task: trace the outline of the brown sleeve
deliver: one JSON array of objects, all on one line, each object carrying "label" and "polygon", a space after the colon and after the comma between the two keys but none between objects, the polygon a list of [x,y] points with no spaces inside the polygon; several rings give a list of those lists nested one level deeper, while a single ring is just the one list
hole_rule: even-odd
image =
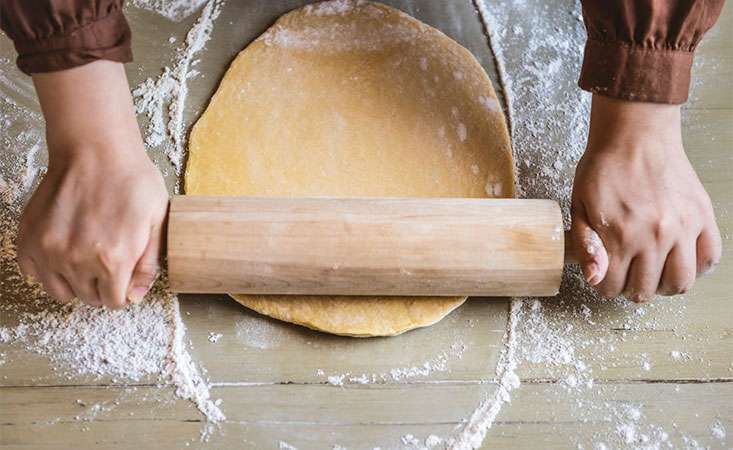
[{"label": "brown sleeve", "polygon": [[706,31],[714,24],[721,11],[724,0],[581,0],[588,38],[586,44],[579,85],[582,89],[598,94],[627,100],[677,104],[684,103],[687,99],[694,50]]},{"label": "brown sleeve", "polygon": [[82,65],[96,60],[103,59],[127,63],[133,59],[130,46],[131,36],[130,30],[122,11],[123,0],[0,0],[0,26],[13,41],[18,54],[17,65],[26,74],[62,70]]}]

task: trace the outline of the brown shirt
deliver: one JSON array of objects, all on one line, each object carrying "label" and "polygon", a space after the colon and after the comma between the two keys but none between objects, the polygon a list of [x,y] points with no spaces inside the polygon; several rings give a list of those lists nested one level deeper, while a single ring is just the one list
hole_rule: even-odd
[{"label": "brown shirt", "polygon": [[[581,0],[588,37],[579,83],[581,88],[597,94],[629,100],[666,103],[683,103],[687,98],[694,50],[706,31],[713,25],[720,13],[724,0]],[[67,69],[100,59],[127,62],[132,61],[130,29],[122,12],[123,0],[0,0],[0,26],[14,42],[19,55],[17,62],[20,69],[27,74]]]}]

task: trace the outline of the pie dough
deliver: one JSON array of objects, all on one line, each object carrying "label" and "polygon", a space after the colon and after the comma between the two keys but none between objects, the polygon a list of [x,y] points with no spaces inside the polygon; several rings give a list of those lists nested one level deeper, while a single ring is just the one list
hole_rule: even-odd
[{"label": "pie dough", "polygon": [[[190,136],[189,157],[185,178],[185,192],[193,195],[396,197],[511,197],[514,193],[514,174],[509,137],[503,115],[490,80],[476,59],[463,47],[435,29],[395,9],[378,3],[339,0],[306,6],[286,14],[236,57]],[[268,316],[334,334],[354,336],[377,336],[394,335],[437,322],[466,299],[453,297],[393,297],[265,296],[232,294],[239,303]]]}]

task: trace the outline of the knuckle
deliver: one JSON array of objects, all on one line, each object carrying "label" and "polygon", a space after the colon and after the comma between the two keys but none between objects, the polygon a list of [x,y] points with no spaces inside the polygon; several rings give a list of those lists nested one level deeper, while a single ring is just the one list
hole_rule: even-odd
[{"label": "knuckle", "polygon": [[76,247],[67,252],[66,260],[71,267],[77,267],[82,265],[86,262],[87,258],[86,252]]},{"label": "knuckle", "polygon": [[126,253],[122,247],[116,246],[115,247],[101,248],[96,252],[97,260],[104,271],[108,273],[113,273],[119,270],[124,265],[127,260]]},{"label": "knuckle", "polygon": [[653,238],[656,242],[664,242],[670,239],[674,231],[674,227],[670,219],[665,217],[652,222],[651,231]]},{"label": "knuckle", "polygon": [[38,242],[39,247],[42,252],[46,255],[56,255],[63,254],[65,249],[65,245],[64,240],[57,235],[53,233],[43,233],[40,238]]}]

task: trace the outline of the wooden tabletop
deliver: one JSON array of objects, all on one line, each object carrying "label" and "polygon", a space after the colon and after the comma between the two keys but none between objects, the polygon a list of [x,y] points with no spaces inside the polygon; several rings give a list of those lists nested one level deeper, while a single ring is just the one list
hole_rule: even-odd
[{"label": "wooden tabletop", "polygon": [[[200,438],[205,419],[190,402],[177,399],[170,387],[157,387],[153,378],[132,384],[107,378],[67,377],[55,373],[47,359],[15,345],[0,345],[6,363],[0,365],[0,448],[77,448],[288,448],[410,448],[412,435],[422,443],[428,435],[447,436],[497,389],[496,370],[508,321],[509,299],[472,299],[437,325],[392,338],[358,339],[329,336],[261,317],[223,296],[182,296],[181,307],[195,361],[206,369],[214,398],[221,398],[226,419],[204,442]],[[718,24],[698,51],[693,94],[684,108],[685,147],[713,200],[724,239],[723,262],[713,275],[700,281],[685,298],[656,300],[643,311],[651,319],[638,326],[623,327],[625,315],[641,314],[639,310],[592,304],[592,321],[568,315],[567,331],[577,343],[586,337],[591,344],[574,346],[575,358],[583,361],[593,375],[593,389],[573,390],[552,365],[527,359],[516,369],[522,384],[502,408],[483,445],[487,448],[591,448],[615,432],[619,404],[635,405],[644,415],[638,422],[646,430],[662,429],[676,446],[733,447],[733,260],[733,17],[733,6],[728,3]],[[296,1],[228,2],[197,68],[204,75],[193,81],[185,110],[188,125],[201,113],[231,58],[280,14],[304,2]],[[389,2],[450,35],[474,53],[497,84],[496,68],[482,23],[471,1],[398,0]],[[168,36],[184,37],[197,15],[176,24],[148,11],[127,8],[133,30],[136,61],[127,67],[131,86],[158,74],[172,52]],[[0,75],[21,90],[0,82],[0,93],[37,112],[28,79],[12,67],[13,49],[6,37],[0,37],[0,56],[11,58],[2,62]],[[570,293],[543,302],[546,316],[562,318],[562,309],[576,301]],[[427,361],[432,369],[428,374],[408,377],[392,376],[394,369],[419,370]],[[163,155],[154,155],[172,185],[174,176]],[[599,352],[595,345],[607,339],[616,342],[612,352]],[[365,374],[380,382],[363,384],[347,379]],[[719,423],[728,433],[724,439],[710,428]],[[24,151],[2,143],[0,152]],[[13,319],[0,316],[0,325]],[[214,343],[211,333],[222,334]],[[645,444],[635,440],[628,447]]]}]

